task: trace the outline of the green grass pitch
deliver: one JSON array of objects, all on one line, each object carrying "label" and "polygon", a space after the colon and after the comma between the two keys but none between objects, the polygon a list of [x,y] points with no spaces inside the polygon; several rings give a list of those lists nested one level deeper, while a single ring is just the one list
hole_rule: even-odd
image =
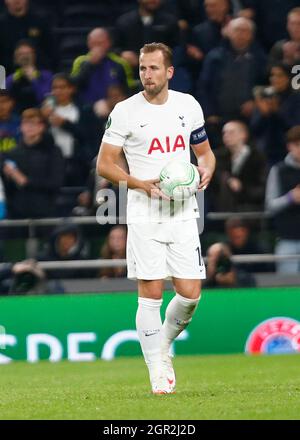
[{"label": "green grass pitch", "polygon": [[177,374],[177,392],[173,395],[154,396],[150,394],[146,368],[141,358],[120,358],[111,362],[75,363],[65,362],[54,364],[43,362],[36,364],[29,364],[18,362],[0,367],[0,419],[67,419],[128,420],[142,419],[146,420],[223,419],[300,419],[300,355],[255,357],[235,355],[233,356],[177,356],[174,362]]}]

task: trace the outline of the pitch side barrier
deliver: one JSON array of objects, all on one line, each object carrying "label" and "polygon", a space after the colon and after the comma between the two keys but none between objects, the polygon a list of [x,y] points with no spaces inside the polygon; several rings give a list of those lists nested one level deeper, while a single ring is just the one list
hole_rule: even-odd
[{"label": "pitch side barrier", "polygon": [[[137,297],[123,288],[120,292],[97,294],[92,294],[86,290],[81,294],[1,297],[0,330],[0,364],[7,364],[19,360],[35,363],[41,360],[55,362],[66,360],[73,362],[87,362],[99,359],[109,361],[121,356],[141,356],[140,346],[135,324]],[[177,355],[190,355],[248,353],[246,355],[300,353],[300,287],[261,288],[204,290],[199,310],[194,316],[188,328],[183,331],[172,345],[173,352]],[[165,291],[162,309],[163,314],[174,293]]]},{"label": "pitch side barrier", "polygon": [[[74,269],[79,270],[108,268],[122,267],[126,266],[126,259],[95,259],[93,260],[82,260],[60,261],[48,261],[39,263],[40,267],[46,271],[56,270]],[[300,261],[300,254],[294,255],[285,255],[263,254],[251,254],[247,255],[236,255],[231,257],[232,262],[240,264],[267,263],[273,263],[290,260],[296,261]],[[6,264],[4,263],[0,264],[0,269]],[[206,257],[204,257],[204,261],[206,262]]]},{"label": "pitch side barrier", "polygon": [[[5,219],[0,221],[0,228],[5,227],[13,228],[16,227],[27,227],[29,228],[41,226],[54,226],[62,224],[67,221],[76,224],[80,225],[91,224],[91,225],[99,223],[95,216],[77,216],[75,217],[62,217],[38,219],[29,219],[11,220]],[[206,215],[205,219],[212,221],[224,221],[233,216],[237,216],[242,219],[247,220],[247,219],[260,220],[269,219],[270,217],[268,213],[262,212],[210,212]],[[106,216],[99,218],[100,221],[105,220],[107,224],[115,224],[122,223],[126,220],[122,217],[115,218],[115,217]]]}]

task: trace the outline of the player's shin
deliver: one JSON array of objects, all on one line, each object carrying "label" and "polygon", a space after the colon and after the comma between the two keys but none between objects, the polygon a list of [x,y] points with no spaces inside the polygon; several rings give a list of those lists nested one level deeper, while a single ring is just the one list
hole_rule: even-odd
[{"label": "player's shin", "polygon": [[160,340],[162,324],[160,310],[162,304],[162,300],[144,298],[138,297],[138,308],[136,316],[136,326],[141,346],[145,361],[149,370],[150,378],[155,370],[159,368],[161,356],[160,351]]},{"label": "player's shin", "polygon": [[165,320],[162,327],[161,338],[161,348],[163,353],[169,353],[171,344],[175,339],[187,326],[191,320],[199,302],[200,298],[192,299],[186,298],[176,293],[176,294],[167,306]]}]

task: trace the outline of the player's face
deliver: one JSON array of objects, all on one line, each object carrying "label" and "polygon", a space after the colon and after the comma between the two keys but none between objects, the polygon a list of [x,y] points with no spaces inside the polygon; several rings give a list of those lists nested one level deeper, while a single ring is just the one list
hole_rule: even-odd
[{"label": "player's face", "polygon": [[140,57],[140,78],[145,91],[149,96],[155,96],[159,94],[162,90],[167,89],[168,85],[168,81],[172,78],[173,74],[173,67],[167,67],[165,64],[163,55],[161,51],[157,50],[157,51],[150,53],[142,54]]}]

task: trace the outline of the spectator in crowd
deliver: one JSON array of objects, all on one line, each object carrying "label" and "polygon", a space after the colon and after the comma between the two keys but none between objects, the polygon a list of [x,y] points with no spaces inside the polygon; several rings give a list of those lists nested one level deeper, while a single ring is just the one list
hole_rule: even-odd
[{"label": "spectator in crowd", "polygon": [[270,73],[270,87],[254,88],[255,102],[256,107],[251,120],[251,129],[258,148],[263,151],[268,160],[268,164],[272,165],[284,158],[285,154],[285,134],[287,130],[295,125],[300,124],[300,94],[291,87],[291,70],[289,66],[284,64],[277,64],[272,67]]},{"label": "spectator in crowd", "polygon": [[4,14],[0,17],[0,56],[1,64],[5,66],[7,73],[13,72],[13,54],[18,41],[22,39],[28,39],[36,46],[39,65],[50,68],[55,68],[56,63],[55,46],[53,38],[53,33],[49,25],[49,20],[38,15],[29,7],[29,0],[5,0],[6,10]]},{"label": "spectator in crowd", "polygon": [[8,153],[14,149],[17,145],[20,137],[20,119],[18,115],[14,112],[15,102],[10,93],[6,90],[0,90],[0,154],[4,153]]},{"label": "spectator in crowd", "polygon": [[[105,208],[110,210],[118,216],[126,213],[121,213],[119,208],[120,200],[119,186],[113,184],[106,179],[100,176],[96,172],[96,161],[97,157],[95,157],[93,161],[89,176],[87,180],[85,189],[78,197],[78,205],[73,210],[73,214],[77,216],[90,215],[95,215],[97,208],[105,203]],[[102,190],[112,190],[115,194],[115,198],[107,200],[106,194],[105,196],[98,193]],[[128,173],[128,166],[124,153],[118,165]],[[124,211],[126,208],[124,204]]]},{"label": "spectator in crowd", "polygon": [[40,105],[45,97],[50,91],[51,87],[52,75],[50,71],[43,69],[42,70],[38,69],[36,62],[36,51],[32,43],[29,41],[22,40],[17,45],[14,54],[14,63],[17,68],[14,73],[8,76],[7,81],[7,88],[15,99],[17,111],[20,113],[27,108],[36,107]]},{"label": "spectator in crowd", "polygon": [[19,219],[26,218],[37,218],[50,217],[56,215],[55,204],[56,197],[63,181],[64,170],[63,167],[63,159],[59,148],[55,146],[52,136],[46,132],[46,123],[39,109],[27,109],[22,113],[21,126],[22,139],[18,147],[2,157],[2,174],[4,178],[8,214],[9,218]]},{"label": "spectator in crowd", "polygon": [[58,73],[53,77],[51,95],[44,101],[42,109],[43,115],[47,119],[55,144],[60,148],[65,161],[65,169],[64,186],[79,186],[84,184],[87,176],[87,155],[85,149],[85,138],[92,135],[90,130],[86,132],[87,126],[84,125],[86,108],[83,108],[74,101],[74,96],[76,92],[76,88],[72,80],[68,74],[64,73]]},{"label": "spectator in crowd", "polygon": [[191,41],[187,46],[187,52],[189,57],[198,62],[202,61],[207,53],[221,44],[224,36],[223,31],[227,26],[231,18],[229,13],[230,11],[230,0],[204,0],[206,19],[195,26],[192,31],[191,37]]},{"label": "spectator in crowd", "polygon": [[[117,225],[112,228],[109,233],[101,250],[101,259],[126,259],[126,242],[127,236],[126,227],[121,225]],[[100,274],[100,278],[121,278],[126,277],[126,267],[116,267],[112,268],[105,268],[101,269]]]},{"label": "spectator in crowd", "polygon": [[263,82],[265,69],[265,56],[261,48],[254,41],[255,27],[251,20],[243,18],[233,19],[229,24],[227,33],[229,41],[227,45],[216,48],[209,52],[204,61],[203,68],[199,83],[199,101],[202,105],[207,118],[207,123],[217,124],[233,119],[238,119],[242,118],[246,120],[251,116],[254,106],[252,94],[252,90],[254,86]]},{"label": "spectator in crowd", "polygon": [[220,211],[242,211],[261,210],[263,207],[265,184],[266,166],[265,158],[254,148],[248,145],[249,133],[247,126],[242,122],[238,121],[231,121],[223,126],[223,142],[224,146],[215,151],[217,166],[210,190],[210,199],[213,204],[213,209]]},{"label": "spectator in crowd", "polygon": [[255,279],[251,274],[241,269],[239,269],[232,263],[231,259],[232,255],[229,246],[223,243],[215,243],[207,250],[207,277],[204,284],[205,287],[221,287],[225,288],[236,287],[251,287],[255,286]]},{"label": "spectator in crowd", "polygon": [[287,21],[287,30],[290,38],[283,39],[275,43],[270,53],[269,62],[270,65],[276,64],[282,62],[291,66],[295,65],[300,63],[300,7],[292,9],[288,14]]},{"label": "spectator in crowd", "polygon": [[164,11],[161,0],[138,0],[138,8],[119,17],[116,23],[116,33],[115,46],[121,50],[121,54],[124,59],[129,62],[132,67],[136,69],[138,65],[139,50],[145,43],[149,43],[155,41],[161,41],[173,48],[180,44],[180,38],[176,15]]},{"label": "spectator in crowd", "polygon": [[[252,237],[250,225],[239,217],[235,216],[236,217],[230,217],[225,223],[225,230],[227,239],[226,243],[229,247],[232,255],[239,255],[262,254],[266,252],[265,248]],[[243,264],[235,263],[235,268],[243,270],[251,273],[258,272],[265,272],[273,270],[273,266],[263,263],[255,263]]]},{"label": "spectator in crowd", "polygon": [[[271,168],[267,181],[266,194],[266,209],[274,218],[275,228],[279,239],[275,251],[276,255],[300,255],[300,153],[300,124],[287,131],[287,147],[288,153],[282,162],[278,163]],[[295,274],[300,272],[300,260],[285,260],[277,263],[277,270],[281,273],[286,273]]]},{"label": "spectator in crowd", "polygon": [[31,295],[36,294],[51,293],[46,282],[46,274],[35,260],[31,259],[15,263],[6,263],[0,270],[0,295],[17,294],[29,294]]},{"label": "spectator in crowd", "polygon": [[[105,179],[97,175],[96,170],[96,160],[94,157],[87,181],[85,190],[78,195],[78,205],[74,208],[73,213],[75,215],[90,215],[94,214],[99,204],[96,199],[97,193],[101,188],[111,188],[115,190],[117,198],[118,200],[118,188],[113,185]],[[100,140],[104,132],[108,116],[117,103],[123,101],[127,96],[123,87],[119,86],[110,86],[108,89],[106,98],[95,103],[93,107],[94,115],[96,115],[96,123]],[[126,169],[125,155],[121,165]],[[99,149],[99,141],[97,146]]]},{"label": "spectator in crowd", "polygon": [[241,16],[255,20],[257,26],[258,34],[257,36],[267,53],[276,42],[286,37],[286,18],[289,11],[299,5],[299,0],[262,0],[239,0],[241,4],[242,8],[240,12]]},{"label": "spectator in crowd", "polygon": [[106,96],[104,99],[100,100],[94,104],[93,108],[96,115],[98,119],[98,129],[100,129],[100,139],[105,132],[105,126],[107,122],[107,118],[117,103],[118,103],[126,99],[128,96],[125,89],[120,85],[113,85],[108,87]]},{"label": "spectator in crowd", "polygon": [[93,104],[97,101],[105,98],[109,86],[114,85],[122,85],[125,87],[133,87],[135,83],[132,76],[132,70],[128,63],[111,51],[112,47],[112,42],[108,30],[101,28],[95,28],[88,35],[87,43],[89,51],[88,54],[76,58],[73,64],[71,75],[78,87],[80,97],[83,103],[88,104]]},{"label": "spectator in crowd", "polygon": [[188,31],[192,27],[205,20],[204,0],[175,0],[176,16],[177,14],[179,28],[184,32]]},{"label": "spectator in crowd", "polygon": [[[89,247],[87,243],[84,239],[80,229],[78,226],[67,221],[64,225],[56,227],[53,231],[49,240],[44,249],[39,257],[39,261],[61,261],[86,260],[89,256]],[[66,269],[53,269],[49,274],[49,278],[53,279],[70,278],[82,278],[95,276],[95,270],[87,269],[79,270],[76,268]]]}]

